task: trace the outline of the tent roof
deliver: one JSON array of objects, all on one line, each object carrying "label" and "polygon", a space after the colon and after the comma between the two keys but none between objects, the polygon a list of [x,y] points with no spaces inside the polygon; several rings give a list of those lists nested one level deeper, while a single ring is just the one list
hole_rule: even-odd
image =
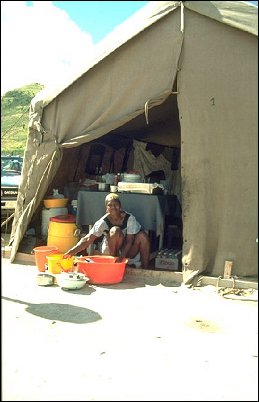
[{"label": "tent roof", "polygon": [[184,14],[184,7],[222,23],[247,32],[253,35],[258,35],[258,7],[250,3],[243,1],[151,1],[146,5],[121,24],[119,25],[98,44],[97,44],[93,53],[89,55],[84,65],[80,66],[77,72],[73,71],[69,76],[66,76],[63,83],[56,86],[44,88],[36,95],[32,101],[33,109],[37,110],[36,104],[39,102],[41,108],[46,106],[61,93],[88,71],[101,61],[148,27],[175,10],[176,8],[181,7]]}]

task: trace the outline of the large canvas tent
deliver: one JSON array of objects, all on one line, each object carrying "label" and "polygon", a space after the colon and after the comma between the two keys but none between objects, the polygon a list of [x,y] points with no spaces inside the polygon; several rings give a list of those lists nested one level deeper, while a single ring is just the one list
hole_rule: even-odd
[{"label": "large canvas tent", "polygon": [[179,146],[181,157],[181,188],[183,235],[183,281],[189,284],[198,274],[205,273],[215,276],[222,275],[225,261],[231,259],[234,263],[234,274],[243,277],[257,275],[257,159],[257,36],[258,8],[246,2],[227,1],[151,2],[120,26],[101,43],[95,56],[89,60],[81,72],[58,88],[41,91],[31,102],[28,139],[25,150],[21,184],[11,234],[11,261],[14,261],[20,243],[34,214],[65,158],[69,161],[79,157],[78,150],[82,144],[101,138],[110,133],[115,136],[122,133],[139,140],[167,146]]}]

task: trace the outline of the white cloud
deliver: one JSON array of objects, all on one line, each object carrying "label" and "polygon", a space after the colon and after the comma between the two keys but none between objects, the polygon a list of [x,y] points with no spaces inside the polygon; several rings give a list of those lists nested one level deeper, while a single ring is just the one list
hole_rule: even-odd
[{"label": "white cloud", "polygon": [[33,1],[31,6],[27,6],[25,1],[1,1],[1,94],[24,85],[36,82],[48,86],[56,85],[63,81],[64,77],[72,71],[76,71],[87,59],[91,53],[94,47],[91,35],[83,31],[71,20],[66,12],[54,6],[51,1]]}]

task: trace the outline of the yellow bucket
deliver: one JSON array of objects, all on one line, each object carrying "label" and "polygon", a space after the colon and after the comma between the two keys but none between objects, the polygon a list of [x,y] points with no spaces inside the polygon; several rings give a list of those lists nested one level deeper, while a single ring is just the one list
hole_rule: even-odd
[{"label": "yellow bucket", "polygon": [[64,258],[63,259],[64,254],[51,254],[46,257],[48,262],[47,261],[48,267],[48,271],[54,274],[58,274],[62,272],[63,271],[71,271],[73,267],[74,259],[74,257]]},{"label": "yellow bucket", "polygon": [[77,226],[75,222],[75,215],[61,215],[54,217],[50,218],[49,223],[47,243],[48,246],[57,246],[60,252],[63,253],[67,252],[70,248],[76,245],[79,240],[80,231]]}]

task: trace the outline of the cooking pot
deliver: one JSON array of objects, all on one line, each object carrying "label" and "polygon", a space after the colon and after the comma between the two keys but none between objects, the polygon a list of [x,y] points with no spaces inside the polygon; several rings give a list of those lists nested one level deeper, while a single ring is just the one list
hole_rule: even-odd
[{"label": "cooking pot", "polygon": [[37,284],[41,286],[49,286],[54,284],[54,276],[47,273],[39,273],[37,276]]}]

